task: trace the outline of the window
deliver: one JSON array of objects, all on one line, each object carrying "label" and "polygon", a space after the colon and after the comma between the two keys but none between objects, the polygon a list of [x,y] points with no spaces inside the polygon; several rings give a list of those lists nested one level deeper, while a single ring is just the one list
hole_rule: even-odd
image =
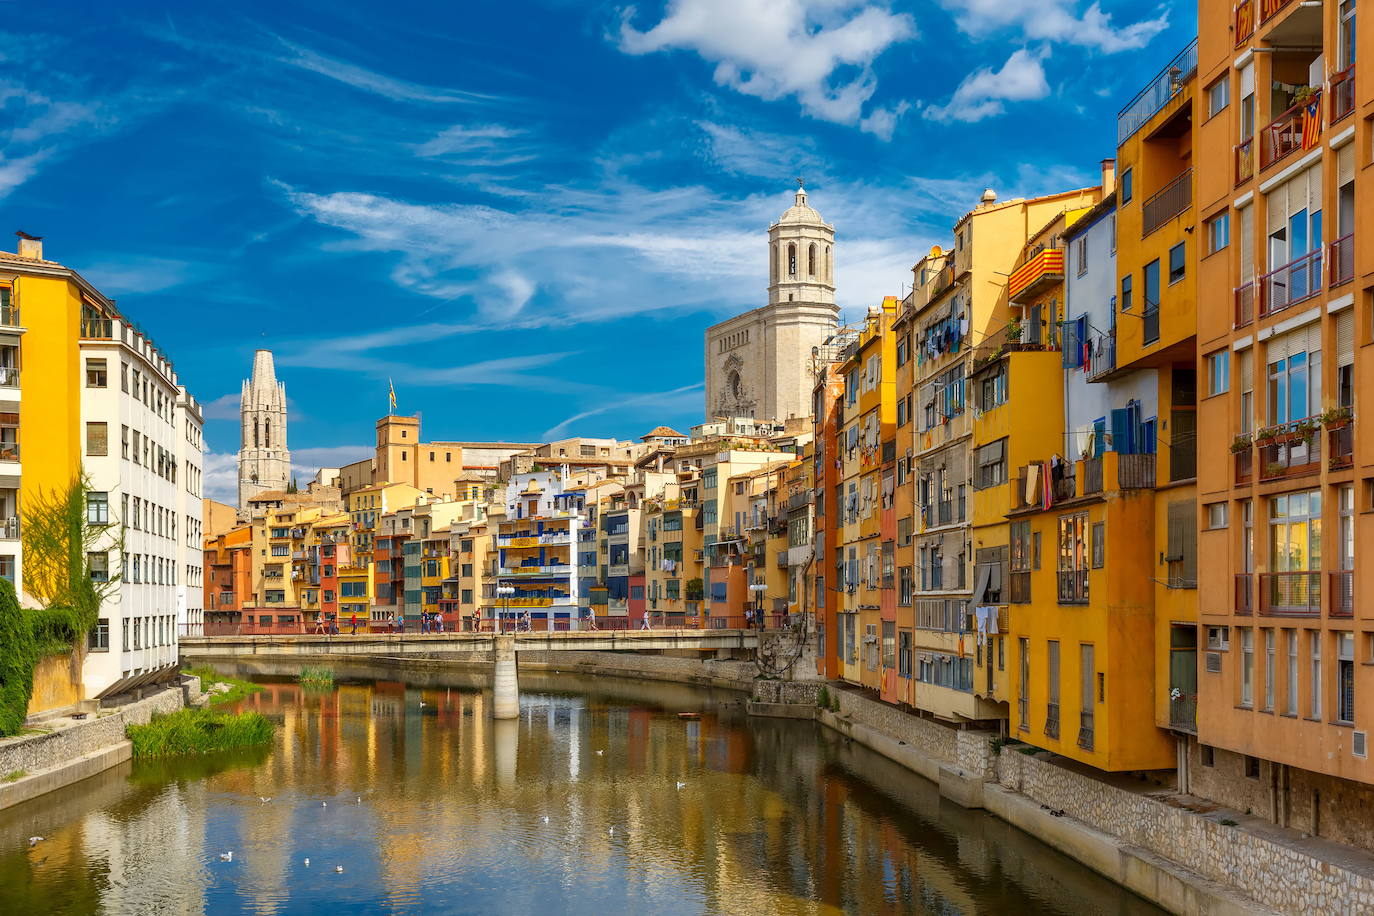
[{"label": "window", "polygon": [[1122,204],[1129,203],[1133,196],[1133,170],[1128,168],[1121,173],[1119,184]]},{"label": "window", "polygon": [[1197,530],[1198,522],[1196,500],[1188,499],[1169,503],[1167,507],[1166,524],[1166,554],[1164,558],[1168,564],[1167,587],[1190,589],[1197,588]]},{"label": "window", "polygon": [[1102,568],[1105,564],[1105,522],[1094,522],[1091,528],[1092,569]]},{"label": "window", "polygon": [[1207,530],[1228,528],[1228,504],[1224,502],[1217,502],[1205,505],[1207,523]]},{"label": "window", "polygon": [[1229,651],[1229,627],[1223,626],[1208,627],[1207,648],[1211,650],[1224,651]]},{"label": "window", "polygon": [[1230,239],[1230,221],[1229,211],[1221,213],[1205,222],[1205,235],[1208,255],[1228,247]]},{"label": "window", "polygon": [[1223,77],[1207,88],[1207,117],[1212,117],[1224,110],[1229,103],[1229,75]]},{"label": "window", "polygon": [[1020,660],[1018,705],[1019,709],[1019,728],[1024,731],[1029,730],[1029,714],[1030,674],[1029,641],[1028,637],[1019,637],[1019,656]]},{"label": "window", "polygon": [[882,667],[889,670],[897,667],[896,654],[896,633],[894,621],[882,621]]},{"label": "window", "polygon": [[898,676],[909,680],[912,676],[912,665],[913,635],[910,630],[901,630],[898,635]]},{"label": "window", "polygon": [[1310,714],[1313,719],[1320,719],[1322,712],[1322,693],[1321,630],[1308,630],[1308,636],[1310,660]]},{"label": "window", "polygon": [[1265,655],[1264,688],[1264,710],[1272,712],[1274,707],[1276,672],[1276,654],[1275,631],[1271,628],[1267,628],[1263,631],[1263,644]]},{"label": "window", "polygon": [[1181,242],[1169,249],[1169,270],[1168,281],[1170,285],[1177,283],[1184,279],[1186,275],[1186,242]]},{"label": "window", "polygon": [[86,452],[88,456],[106,456],[108,452],[108,425],[104,422],[87,422],[86,427],[86,433],[87,447]]},{"label": "window", "polygon": [[1296,629],[1287,629],[1285,633],[1287,648],[1286,701],[1285,711],[1287,715],[1294,716],[1298,714],[1299,663],[1298,642],[1298,634]]},{"label": "window", "polygon": [[89,491],[87,495],[86,504],[86,513],[87,523],[91,525],[108,525],[109,518],[108,492]]},{"label": "window", "polygon": [[1088,271],[1088,237],[1085,233],[1074,240],[1073,247],[1073,253],[1077,277],[1082,277],[1086,275]]},{"label": "window", "polygon": [[983,489],[999,485],[1006,482],[1005,438],[978,448],[975,452],[976,475],[975,480],[975,489]]},{"label": "window", "polygon": [[[1286,334],[1284,338],[1271,338],[1269,345],[1271,361],[1268,365],[1269,413],[1269,424],[1278,425],[1304,419],[1320,412],[1321,396],[1321,354],[1319,342],[1308,336],[1304,340],[1293,341]],[[1304,448],[1300,445],[1293,448]]]},{"label": "window", "polygon": [[1252,707],[1254,702],[1253,692],[1254,688],[1254,656],[1253,631],[1250,627],[1239,628],[1241,659],[1240,706]]},{"label": "window", "polygon": [[1047,643],[1047,708],[1044,732],[1047,737],[1058,738],[1059,734],[1060,668],[1059,641],[1050,639]]},{"label": "window", "polygon": [[99,618],[89,632],[88,639],[88,651],[109,651],[109,618]]},{"label": "window", "polygon": [[1222,349],[1206,356],[1205,358],[1207,370],[1207,391],[1208,397],[1229,392],[1230,372],[1230,349]]},{"label": "window", "polygon": [[984,412],[991,410],[1007,401],[1008,393],[1007,385],[1008,377],[1008,369],[1006,361],[999,361],[995,370],[980,377],[978,381],[978,409]]},{"label": "window", "polygon": [[87,553],[87,564],[91,580],[95,582],[107,582],[109,578],[109,557],[107,551],[96,551]]},{"label": "window", "polygon": [[1121,311],[1130,311],[1133,305],[1133,274],[1126,274],[1121,279],[1121,291],[1119,301],[1119,307]]},{"label": "window", "polygon": [[1145,320],[1143,339],[1146,344],[1153,343],[1159,339],[1158,314],[1160,302],[1160,261],[1156,259],[1145,266],[1143,270],[1143,309]]},{"label": "window", "polygon": [[1339,632],[1335,634],[1337,656],[1337,721],[1345,723],[1353,723],[1355,716],[1354,693],[1354,635],[1349,632]]},{"label": "window", "polygon": [[1058,518],[1058,599],[1060,604],[1078,604],[1088,602],[1088,579],[1089,557],[1087,551],[1087,535],[1088,517],[1086,513],[1071,514]]},{"label": "window", "polygon": [[103,359],[87,359],[86,364],[86,387],[93,388],[107,388],[107,361]]},{"label": "window", "polygon": [[1031,596],[1032,536],[1030,520],[1013,521],[1010,526],[1010,554],[1009,563],[1011,586],[1009,601],[1013,603],[1030,603]]}]

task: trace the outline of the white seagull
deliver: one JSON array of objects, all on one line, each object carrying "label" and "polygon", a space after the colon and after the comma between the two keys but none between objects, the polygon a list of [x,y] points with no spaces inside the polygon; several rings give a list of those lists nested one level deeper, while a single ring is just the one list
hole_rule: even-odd
[{"label": "white seagull", "polygon": [[32,836],[28,838],[29,846],[32,847],[43,841],[46,838],[39,836]]},{"label": "white seagull", "polygon": [[310,864],[310,860],[307,856],[304,860],[304,866],[309,868]]},{"label": "white seagull", "polygon": [[681,781],[676,781],[676,787],[679,791],[687,785],[687,784]]},{"label": "white seagull", "polygon": [[608,831],[609,836],[610,835],[614,835],[615,834],[615,830],[614,826],[611,826]]},{"label": "white seagull", "polygon": [[548,816],[546,815],[547,816],[543,816],[542,821],[543,823],[548,824],[550,820]]},{"label": "white seagull", "polygon": [[327,807],[327,801],[322,801],[322,807]]},{"label": "white seagull", "polygon": [[596,752],[597,755],[600,756],[604,754],[603,750],[598,749]]},{"label": "white seagull", "polygon": [[337,867],[336,865],[336,873],[342,873],[344,872],[344,868],[342,865],[338,865]]},{"label": "white seagull", "polygon": [[231,851],[220,854],[220,861],[231,862],[233,858],[233,852]]},{"label": "white seagull", "polygon": [[272,797],[260,797],[260,802],[265,804],[272,801]]}]

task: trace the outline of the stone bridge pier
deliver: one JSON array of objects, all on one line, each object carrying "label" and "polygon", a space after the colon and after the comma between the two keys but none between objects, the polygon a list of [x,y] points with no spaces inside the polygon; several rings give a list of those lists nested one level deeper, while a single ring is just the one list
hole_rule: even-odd
[{"label": "stone bridge pier", "polygon": [[495,719],[517,719],[519,715],[519,699],[515,639],[513,635],[498,635],[493,638],[494,644],[493,714]]}]

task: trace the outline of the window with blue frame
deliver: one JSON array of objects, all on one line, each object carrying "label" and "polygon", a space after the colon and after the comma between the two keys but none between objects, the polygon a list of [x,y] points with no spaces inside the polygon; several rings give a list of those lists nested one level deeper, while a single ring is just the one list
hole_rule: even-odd
[{"label": "window with blue frame", "polygon": [[1110,415],[1111,449],[1120,454],[1154,454],[1156,450],[1156,419],[1152,417],[1148,419],[1142,419],[1139,401],[1131,401],[1125,408],[1113,409]]}]

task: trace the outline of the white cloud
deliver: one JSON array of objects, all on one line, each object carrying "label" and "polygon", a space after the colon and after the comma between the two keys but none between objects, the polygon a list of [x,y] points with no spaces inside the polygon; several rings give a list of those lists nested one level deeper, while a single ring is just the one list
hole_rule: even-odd
[{"label": "white cloud", "polygon": [[562,421],[544,432],[541,438],[549,442],[572,434],[572,426],[590,417],[616,412],[622,421],[632,418],[661,418],[666,414],[677,415],[701,408],[702,402],[703,381],[667,391],[616,397],[612,400],[606,400],[601,405],[578,413]]},{"label": "white cloud", "polygon": [[998,71],[988,67],[977,70],[963,80],[945,106],[931,106],[926,109],[926,115],[935,120],[971,123],[1004,113],[1006,101],[1025,101],[1043,98],[1049,94],[1049,88],[1040,58],[1024,48],[1014,52]]},{"label": "white cloud", "polygon": [[488,153],[505,145],[502,141],[524,137],[525,131],[497,124],[467,125],[458,124],[449,127],[433,138],[417,147],[416,152],[423,157],[443,156],[455,154]]},{"label": "white cloud", "polygon": [[644,32],[633,27],[634,8],[625,11],[618,37],[620,49],[631,54],[646,54],[669,50],[690,50],[716,66],[712,75],[717,84],[766,100],[795,97],[806,114],[824,121],[853,125],[888,138],[899,112],[890,108],[864,111],[878,84],[871,63],[890,47],[915,36],[916,26],[912,16],[890,12],[884,5],[847,0],[670,0],[663,19]]},{"label": "white cloud", "polygon": [[152,293],[203,280],[217,272],[218,268],[208,263],[140,255],[121,254],[103,257],[84,266],[81,272],[106,294]]},{"label": "white cloud", "polygon": [[1167,9],[1157,6],[1158,15],[1120,27],[1114,26],[1112,15],[1104,12],[1098,2],[1094,2],[1079,15],[1074,12],[1080,5],[1078,0],[942,0],[943,5],[954,13],[958,27],[970,36],[981,37],[1006,29],[1017,29],[1026,40],[1058,42],[1092,48],[1108,53],[1141,48],[1168,26]]},{"label": "white cloud", "polygon": [[206,497],[233,505],[237,505],[238,467],[237,453],[219,453],[207,451],[202,456],[202,491]]},{"label": "white cloud", "polygon": [[498,97],[452,89],[431,87],[385,75],[350,62],[331,57],[280,37],[273,36],[286,51],[275,59],[284,64],[302,69],[366,92],[395,101],[450,104],[457,103],[488,103],[496,101]]},{"label": "white cloud", "polygon": [[823,180],[822,166],[813,141],[807,136],[791,136],[755,130],[733,125],[703,120],[694,123],[707,137],[707,155],[712,162],[723,170],[735,174],[781,180],[793,175],[801,175],[812,181]]}]

